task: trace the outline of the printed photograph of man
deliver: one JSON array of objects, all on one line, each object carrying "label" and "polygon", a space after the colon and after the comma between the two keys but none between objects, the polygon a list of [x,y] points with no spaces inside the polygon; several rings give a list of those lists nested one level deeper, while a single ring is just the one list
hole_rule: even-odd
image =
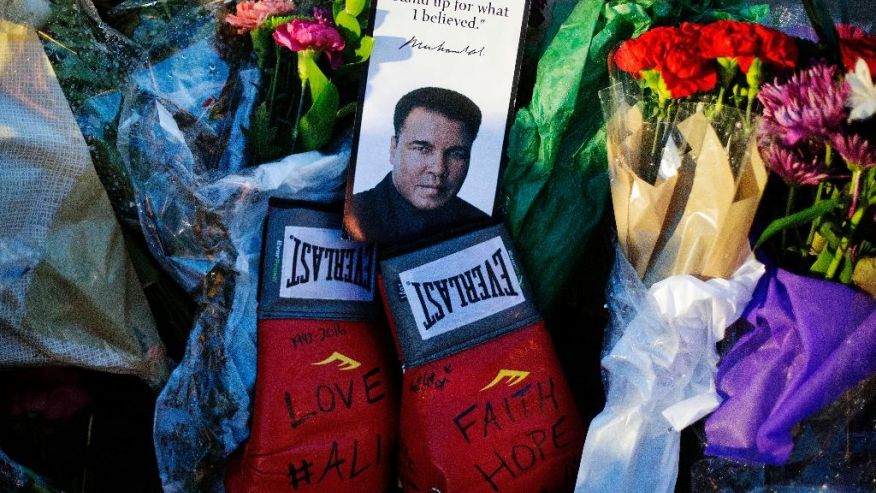
[{"label": "printed photograph of man", "polygon": [[422,87],[414,90],[401,97],[396,105],[393,118],[394,133],[389,142],[391,171],[373,188],[353,195],[349,213],[346,218],[347,231],[355,238],[390,243],[399,243],[422,238],[461,224],[483,221],[490,216],[457,196],[469,170],[472,145],[477,136],[482,118],[481,110],[471,99],[455,91],[433,87]]}]

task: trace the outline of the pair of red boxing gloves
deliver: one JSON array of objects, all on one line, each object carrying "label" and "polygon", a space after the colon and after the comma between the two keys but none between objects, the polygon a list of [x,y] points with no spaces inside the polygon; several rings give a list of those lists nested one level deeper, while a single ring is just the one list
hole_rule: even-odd
[{"label": "pair of red boxing gloves", "polygon": [[[274,201],[270,207],[265,237],[258,324],[258,360],[251,437],[230,462],[225,476],[228,493],[257,492],[383,493],[396,491],[437,493],[500,492],[572,492],[584,438],[583,426],[544,324],[531,302],[527,286],[515,263],[509,238],[500,225],[482,229],[439,244],[383,260],[378,267],[375,246],[343,239],[339,211]],[[377,288],[381,292],[386,316],[375,301]],[[399,359],[393,349],[385,318],[389,321]],[[398,358],[404,373],[399,378]]]}]

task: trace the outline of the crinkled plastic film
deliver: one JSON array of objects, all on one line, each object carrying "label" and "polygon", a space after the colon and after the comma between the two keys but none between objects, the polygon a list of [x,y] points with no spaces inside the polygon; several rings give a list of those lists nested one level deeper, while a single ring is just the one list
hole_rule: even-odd
[{"label": "crinkled plastic film", "polygon": [[610,304],[610,323],[606,333],[607,352],[602,360],[607,391],[607,403],[604,410],[591,422],[586,440],[576,487],[576,492],[672,492],[676,484],[680,446],[680,431],[715,409],[720,402],[714,383],[717,360],[716,343],[723,338],[725,328],[740,316],[763,270],[763,266],[751,258],[739,268],[729,280],[715,279],[704,281],[688,275],[673,276],[646,288],[627,259],[618,250],[607,293]]},{"label": "crinkled plastic film", "polygon": [[340,200],[349,156],[349,138],[338,141],[326,153],[308,152],[256,167],[247,167],[244,136],[258,88],[258,70],[225,60],[217,43],[209,34],[216,25],[216,14],[195,5],[167,27],[176,49],[166,58],[153,60],[132,72],[120,119],[119,149],[134,186],[139,218],[149,248],[164,268],[198,301],[200,307],[184,357],[157,400],[154,439],[163,488],[166,492],[223,491],[222,476],[225,459],[247,438],[256,365],[256,298],[263,225],[269,196],[324,202]]},{"label": "crinkled plastic film", "polygon": [[125,246],[107,197],[98,179],[85,142],[33,27],[0,20],[0,160],[5,167],[0,182],[0,353],[0,366],[71,365],[120,373],[135,374],[159,386],[168,374],[163,348],[138,281],[126,253]]}]

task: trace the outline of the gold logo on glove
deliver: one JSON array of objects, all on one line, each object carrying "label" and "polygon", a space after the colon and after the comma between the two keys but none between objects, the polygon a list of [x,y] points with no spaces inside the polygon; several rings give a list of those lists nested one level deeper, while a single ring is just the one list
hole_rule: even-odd
[{"label": "gold logo on glove", "polygon": [[530,373],[526,371],[519,371],[515,370],[501,369],[491,383],[484,387],[479,391],[484,391],[495,386],[504,379],[507,379],[507,383],[508,387],[518,384],[528,377]]},{"label": "gold logo on glove", "polygon": [[311,365],[318,366],[326,365],[334,362],[338,362],[338,367],[340,371],[347,371],[355,369],[361,366],[361,363],[338,352],[333,352],[329,357],[319,362],[314,363]]}]

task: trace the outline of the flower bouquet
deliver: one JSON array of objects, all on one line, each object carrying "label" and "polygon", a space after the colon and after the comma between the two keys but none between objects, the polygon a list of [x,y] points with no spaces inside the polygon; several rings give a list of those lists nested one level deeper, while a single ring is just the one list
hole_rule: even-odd
[{"label": "flower bouquet", "polygon": [[607,121],[607,145],[612,198],[618,234],[618,252],[608,291],[611,316],[603,364],[608,387],[606,408],[590,424],[578,478],[578,491],[640,491],[646,483],[649,491],[673,491],[677,475],[680,431],[715,409],[720,402],[713,383],[718,359],[715,344],[724,337],[724,330],[739,317],[764,269],[750,254],[747,238],[767,177],[753,135],[757,125],[756,96],[767,73],[779,73],[796,64],[797,47],[789,36],[757,24],[724,20],[707,24],[683,23],[676,27],[658,27],[622,44],[612,57],[616,66],[635,80],[618,82],[601,94]]},{"label": "flower bouquet", "polygon": [[[832,444],[840,428],[849,440],[848,424],[873,394],[866,381],[876,372],[876,307],[873,264],[876,257],[876,208],[876,89],[871,72],[876,66],[876,38],[850,26],[838,26],[836,33],[821,33],[824,42],[812,58],[804,60],[794,74],[780,77],[763,87],[759,96],[764,115],[758,134],[759,147],[775,180],[760,213],[767,223],[756,244],[773,265],[762,279],[745,314],[747,329],[722,360],[718,375],[718,390],[725,402],[706,422],[707,454],[759,464],[778,465],[794,463],[802,482],[823,483],[814,474],[829,476],[828,484],[864,488],[866,474],[850,474],[862,461],[849,446]],[[840,450],[845,454],[838,466],[830,456]],[[832,36],[839,40],[834,50],[827,41]],[[837,466],[836,475],[823,472]],[[847,406],[830,404],[845,399]],[[831,27],[829,20],[819,25]]]},{"label": "flower bouquet", "polygon": [[309,9],[290,0],[261,0],[238,2],[234,14],[228,14],[224,20],[240,34],[249,34],[250,44],[265,83],[260,92],[262,97],[253,114],[248,135],[256,163],[266,162],[297,151],[306,151],[322,148],[332,139],[336,121],[340,119],[350,123],[355,112],[360,64],[369,58],[374,39],[361,33],[367,23],[366,0],[335,1],[329,6],[315,5]]},{"label": "flower bouquet", "polygon": [[598,230],[607,206],[608,186],[603,115],[594,109],[600,105],[597,89],[609,86],[609,68],[606,61],[611,51],[624,39],[642,34],[654,26],[678,24],[682,21],[710,22],[721,19],[760,20],[769,12],[768,6],[735,0],[683,1],[651,0],[581,0],[576,2],[556,1],[553,10],[553,24],[546,30],[557,35],[550,36],[540,59],[531,101],[518,111],[510,135],[508,150],[509,162],[503,174],[503,187],[506,198],[506,220],[526,271],[530,273],[538,306],[548,315],[557,313],[563,293],[570,287],[576,265],[582,262],[594,231]]}]

